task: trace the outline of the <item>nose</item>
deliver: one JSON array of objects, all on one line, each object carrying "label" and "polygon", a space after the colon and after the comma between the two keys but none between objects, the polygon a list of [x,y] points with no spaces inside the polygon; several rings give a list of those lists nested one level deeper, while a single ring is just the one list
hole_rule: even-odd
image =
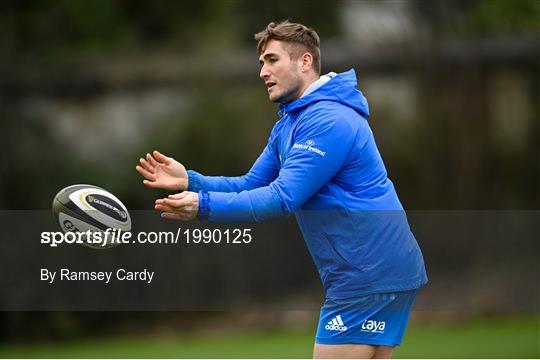
[{"label": "nose", "polygon": [[269,71],[268,71],[266,66],[264,65],[263,65],[260,71],[260,75],[259,73],[260,78],[264,80],[268,78],[270,76]]}]

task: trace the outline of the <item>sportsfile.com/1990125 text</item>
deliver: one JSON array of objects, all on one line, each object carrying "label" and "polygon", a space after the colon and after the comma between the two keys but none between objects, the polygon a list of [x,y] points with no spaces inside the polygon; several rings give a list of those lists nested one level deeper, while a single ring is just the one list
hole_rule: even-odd
[{"label": "sportsfile.com/1990125 text", "polygon": [[110,228],[104,231],[94,231],[88,230],[84,232],[42,232],[40,242],[51,247],[56,247],[61,244],[90,244],[103,247],[118,244],[177,244],[181,243],[190,244],[250,244],[253,240],[252,229],[248,228],[216,229],[201,229],[197,228],[191,229],[186,229],[178,228],[176,232],[170,231],[160,231],[138,232],[135,237],[133,233]]}]

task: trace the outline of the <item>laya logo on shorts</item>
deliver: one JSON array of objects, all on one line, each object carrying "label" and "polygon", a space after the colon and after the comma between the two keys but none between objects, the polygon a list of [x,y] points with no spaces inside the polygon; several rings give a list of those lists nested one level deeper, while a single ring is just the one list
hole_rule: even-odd
[{"label": "laya logo on shorts", "polygon": [[386,325],[385,321],[381,321],[371,320],[368,319],[363,322],[361,326],[361,331],[375,333],[383,333],[385,329]]}]

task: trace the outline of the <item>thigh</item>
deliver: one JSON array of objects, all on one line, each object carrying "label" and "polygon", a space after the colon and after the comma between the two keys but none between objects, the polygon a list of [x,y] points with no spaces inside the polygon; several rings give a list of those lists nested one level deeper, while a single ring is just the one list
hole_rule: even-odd
[{"label": "thigh", "polygon": [[373,357],[376,353],[376,346],[359,344],[342,344],[338,345],[318,344],[316,343],[314,346],[313,359],[368,359]]},{"label": "thigh", "polygon": [[376,350],[372,358],[377,359],[391,359],[393,354],[394,347],[390,346],[377,346]]}]

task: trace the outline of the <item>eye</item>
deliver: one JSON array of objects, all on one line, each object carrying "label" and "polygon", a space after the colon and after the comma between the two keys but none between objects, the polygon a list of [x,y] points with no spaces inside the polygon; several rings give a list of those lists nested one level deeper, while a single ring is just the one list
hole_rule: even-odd
[{"label": "eye", "polygon": [[277,62],[277,59],[275,58],[271,58],[270,57],[269,62],[273,64],[273,63]]}]

